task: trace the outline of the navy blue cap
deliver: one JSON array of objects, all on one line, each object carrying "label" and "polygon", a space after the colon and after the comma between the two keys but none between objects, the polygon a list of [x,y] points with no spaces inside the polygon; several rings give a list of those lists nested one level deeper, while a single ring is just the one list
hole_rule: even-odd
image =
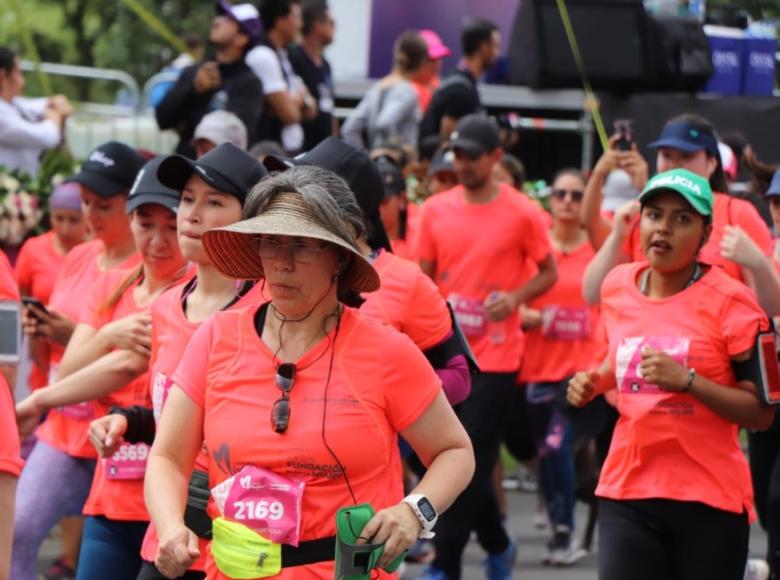
[{"label": "navy blue cap", "polygon": [[768,196],[780,196],[780,168],[774,174],[769,187],[765,195]]},{"label": "navy blue cap", "polygon": [[157,178],[157,170],[160,164],[167,157],[163,155],[154,158],[145,164],[138,172],[134,183],[128,195],[126,203],[126,210],[128,214],[140,206],[146,204],[156,204],[161,205],[176,213],[180,202],[180,196],[179,192],[162,184]]},{"label": "navy blue cap", "polygon": [[663,129],[658,139],[648,145],[651,148],[656,148],[665,147],[687,152],[694,152],[704,150],[718,158],[720,157],[717,140],[713,134],[709,132],[704,132],[697,128],[687,123],[668,123]]}]

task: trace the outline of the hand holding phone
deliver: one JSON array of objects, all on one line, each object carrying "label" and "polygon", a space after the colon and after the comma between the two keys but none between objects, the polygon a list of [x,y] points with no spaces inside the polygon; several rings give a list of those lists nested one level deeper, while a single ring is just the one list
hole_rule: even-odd
[{"label": "hand holding phone", "polygon": [[27,308],[29,313],[40,321],[42,319],[40,313],[48,315],[49,313],[46,307],[36,298],[29,296],[23,296],[22,301],[23,305]]},{"label": "hand holding phone", "polygon": [[616,119],[613,124],[615,133],[619,135],[619,138],[616,143],[616,148],[620,151],[628,151],[632,150],[633,142],[633,133],[632,129],[633,123],[633,119]]}]

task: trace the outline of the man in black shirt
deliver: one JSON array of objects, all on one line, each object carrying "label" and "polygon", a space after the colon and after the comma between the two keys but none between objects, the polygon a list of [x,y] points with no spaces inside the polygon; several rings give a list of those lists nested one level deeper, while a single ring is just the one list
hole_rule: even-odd
[{"label": "man in black shirt", "polygon": [[477,87],[477,82],[484,72],[494,64],[500,55],[501,38],[499,30],[494,23],[483,20],[477,20],[466,25],[461,34],[461,44],[463,57],[456,70],[444,79],[434,93],[429,106],[420,126],[419,140],[436,133],[446,140],[454,129],[459,119],[469,114],[481,112],[482,108]]},{"label": "man in black shirt", "polygon": [[233,6],[223,0],[218,3],[217,15],[212,22],[209,39],[215,50],[214,60],[185,68],[175,84],[155,109],[159,129],[175,129],[181,138],[175,152],[190,157],[195,157],[195,151],[191,142],[195,128],[205,114],[213,110],[224,109],[237,115],[250,132],[249,143],[253,142],[252,130],[257,124],[263,109],[263,92],[261,82],[244,62],[244,57],[248,49],[257,42],[261,33],[261,26],[258,12],[252,4],[240,4]]},{"label": "man in black shirt", "polygon": [[302,32],[303,36],[301,44],[292,47],[289,52],[289,58],[295,73],[301,77],[309,92],[318,104],[317,115],[313,120],[301,122],[304,132],[304,150],[310,150],[327,137],[334,134],[334,120],[332,115],[334,106],[334,92],[332,75],[330,65],[323,55],[324,49],[333,42],[335,24],[327,3],[321,2],[305,5],[302,12],[303,22]]}]

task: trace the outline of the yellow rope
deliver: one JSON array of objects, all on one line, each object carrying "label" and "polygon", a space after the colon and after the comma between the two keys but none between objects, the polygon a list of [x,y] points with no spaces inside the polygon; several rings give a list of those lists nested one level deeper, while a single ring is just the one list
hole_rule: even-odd
[{"label": "yellow rope", "polygon": [[585,108],[591,112],[599,139],[604,150],[608,150],[608,136],[600,112],[600,105],[589,81],[582,57],[566,5],[564,0],[556,0],[566,34],[570,45],[586,96]]},{"label": "yellow rope", "polygon": [[124,4],[152,29],[156,32],[173,47],[181,53],[190,52],[185,43],[174,33],[158,18],[153,13],[148,10],[136,0],[121,0]]}]

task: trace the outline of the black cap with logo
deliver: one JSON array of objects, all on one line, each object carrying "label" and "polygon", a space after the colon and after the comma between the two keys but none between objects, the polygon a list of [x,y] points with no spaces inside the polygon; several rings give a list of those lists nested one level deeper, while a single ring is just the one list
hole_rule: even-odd
[{"label": "black cap with logo", "polygon": [[88,188],[97,195],[103,197],[112,197],[118,194],[126,192],[132,187],[138,172],[146,161],[139,152],[123,143],[114,141],[104,143],[92,150],[78,173],[66,180],[70,182],[75,182]]},{"label": "black cap with logo", "polygon": [[257,159],[230,143],[222,143],[195,161],[180,155],[171,155],[162,160],[157,170],[157,176],[162,184],[178,192],[182,190],[188,179],[195,174],[215,189],[234,196],[243,204],[249,192],[267,173],[266,169]]},{"label": "black cap with logo", "polygon": [[501,142],[497,125],[492,119],[479,114],[471,114],[460,119],[451,135],[451,146],[453,150],[463,150],[468,156],[477,157],[492,151],[501,146]]},{"label": "black cap with logo", "polygon": [[165,186],[157,179],[157,169],[166,156],[157,156],[145,164],[138,173],[135,181],[129,193],[126,204],[126,210],[128,214],[140,206],[146,204],[159,204],[176,213],[180,202],[180,192]]},{"label": "black cap with logo", "polygon": [[376,166],[367,153],[352,146],[337,138],[328,137],[311,150],[293,159],[283,159],[267,155],[263,162],[269,170],[283,170],[293,165],[313,165],[332,171],[345,180],[356,199],[364,214],[366,222],[370,225],[368,244],[373,249],[383,248],[392,252],[391,244],[381,219],[379,208],[385,194],[385,187],[381,176]]},{"label": "black cap with logo", "polygon": [[406,184],[404,180],[402,172],[398,165],[386,157],[380,157],[374,161],[380,174],[384,187],[384,197],[385,199],[405,193],[406,189]]}]

